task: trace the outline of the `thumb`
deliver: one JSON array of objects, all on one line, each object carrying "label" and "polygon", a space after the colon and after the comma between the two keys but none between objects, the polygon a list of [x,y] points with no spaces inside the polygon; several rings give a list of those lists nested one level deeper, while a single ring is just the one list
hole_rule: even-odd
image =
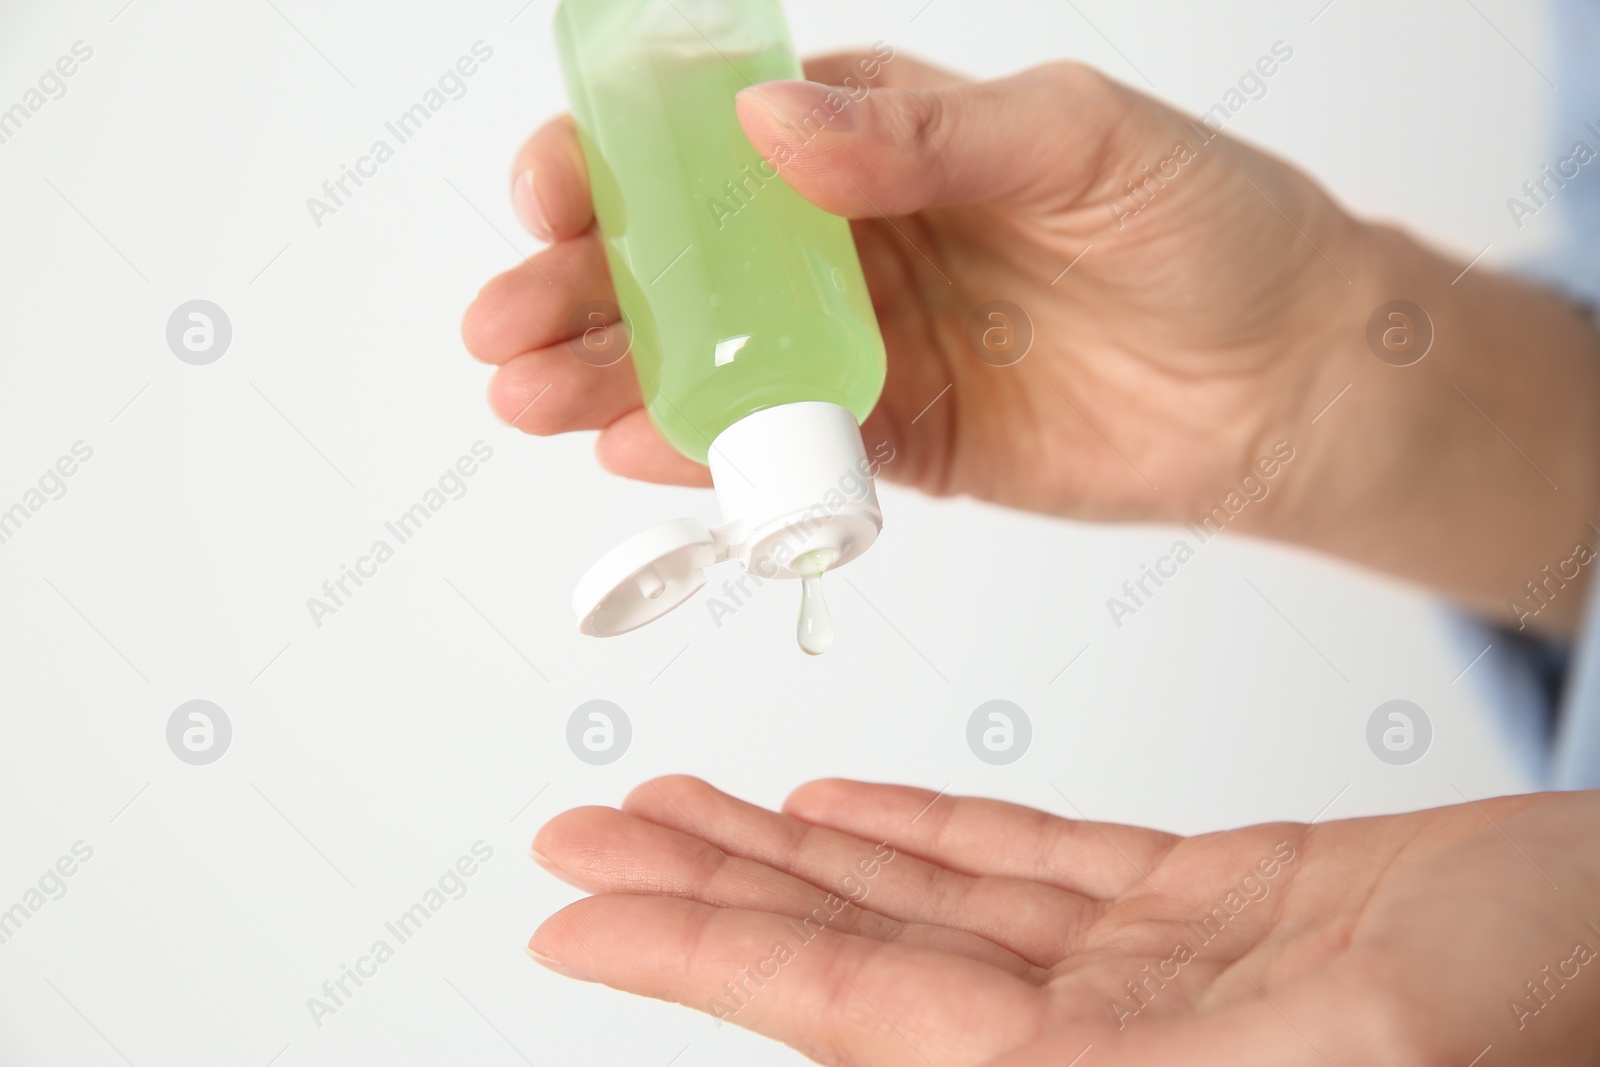
[{"label": "thumb", "polygon": [[837,88],[802,80],[757,84],[738,93],[736,109],[747,136],[762,158],[805,198],[833,213],[850,217],[905,215],[928,207],[990,201],[1030,210],[1060,210],[1082,201],[1101,184],[1117,144],[1137,135],[1128,119],[1139,111],[1139,98],[1089,68],[1074,63],[1054,63],[995,81],[924,88]]}]

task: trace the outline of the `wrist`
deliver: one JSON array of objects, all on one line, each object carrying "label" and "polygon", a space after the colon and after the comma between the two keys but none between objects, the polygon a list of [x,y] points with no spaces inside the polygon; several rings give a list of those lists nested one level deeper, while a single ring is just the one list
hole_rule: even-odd
[{"label": "wrist", "polygon": [[[1356,224],[1328,253],[1351,281],[1307,334],[1308,382],[1297,422],[1306,461],[1283,514],[1282,538],[1357,562],[1435,589],[1502,624],[1562,632],[1576,620],[1600,538],[1600,456],[1600,339],[1590,318],[1554,293],[1443,256],[1390,228]],[[1402,299],[1415,307],[1390,307]]]}]

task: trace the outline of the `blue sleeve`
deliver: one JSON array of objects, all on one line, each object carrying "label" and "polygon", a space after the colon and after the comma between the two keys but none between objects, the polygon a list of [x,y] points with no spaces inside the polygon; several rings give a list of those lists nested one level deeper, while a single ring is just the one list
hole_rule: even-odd
[{"label": "blue sleeve", "polygon": [[1573,649],[1571,669],[1566,679],[1554,735],[1554,747],[1548,779],[1551,788],[1562,789],[1600,788],[1600,602],[1599,589],[1591,587],[1584,613],[1582,628]]},{"label": "blue sleeve", "polygon": [[[1550,10],[1552,42],[1558,68],[1554,80],[1560,88],[1547,128],[1546,164],[1563,172],[1561,161],[1589,155],[1573,176],[1559,183],[1546,177],[1543,185],[1522,193],[1523,198],[1534,202],[1540,226],[1556,225],[1560,241],[1552,255],[1519,265],[1522,271],[1565,292],[1576,302],[1593,308],[1600,300],[1600,63],[1600,3],[1595,0],[1553,0]],[[1545,730],[1547,744],[1535,770],[1536,780],[1553,789],[1600,788],[1600,585],[1589,591],[1580,631],[1570,649],[1504,631],[1523,677],[1535,681],[1534,708],[1507,709]]]}]

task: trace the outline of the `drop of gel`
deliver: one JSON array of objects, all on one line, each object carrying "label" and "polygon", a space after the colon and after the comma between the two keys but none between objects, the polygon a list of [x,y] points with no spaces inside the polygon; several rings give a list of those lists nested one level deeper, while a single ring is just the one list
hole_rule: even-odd
[{"label": "drop of gel", "polygon": [[821,590],[821,574],[802,577],[801,605],[797,629],[797,639],[802,650],[812,656],[820,655],[829,649],[834,640],[835,632],[832,620]]}]

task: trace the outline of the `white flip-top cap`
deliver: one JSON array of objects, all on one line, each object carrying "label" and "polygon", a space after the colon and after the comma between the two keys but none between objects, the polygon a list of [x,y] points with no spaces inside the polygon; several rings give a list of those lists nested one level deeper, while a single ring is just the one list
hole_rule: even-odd
[{"label": "white flip-top cap", "polygon": [[823,402],[798,402],[765,409],[737,422],[715,438],[709,452],[709,465],[724,521],[714,528],[694,519],[672,520],[637,534],[606,554],[587,571],[577,586],[573,602],[581,632],[594,636],[615,636],[647,624],[691,598],[706,583],[705,567],[732,558],[762,579],[794,578],[841,566],[867,550],[881,529],[882,518],[858,424],[849,409]]},{"label": "white flip-top cap", "polygon": [[881,530],[882,518],[858,423],[850,410],[829,403],[801,402],[765,409],[735,423],[716,438],[709,451],[709,465],[722,512],[730,554],[760,578],[793,578],[801,576],[790,564],[807,553],[825,551],[837,554],[827,566],[832,569],[851,561],[867,549]]},{"label": "white flip-top cap", "polygon": [[580,632],[593,636],[615,636],[641,627],[683,603],[706,584],[705,568],[718,560],[715,537],[701,520],[674,519],[643,531],[607,552],[586,571],[574,592],[573,605],[578,616]]}]

